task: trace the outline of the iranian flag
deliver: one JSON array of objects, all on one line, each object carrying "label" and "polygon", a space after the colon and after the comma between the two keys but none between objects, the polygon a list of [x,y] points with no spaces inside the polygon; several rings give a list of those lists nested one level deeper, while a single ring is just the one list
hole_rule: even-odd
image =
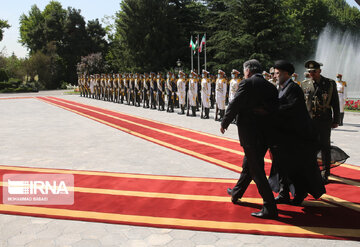
[{"label": "iranian flag", "polygon": [[205,45],[206,41],[205,34],[202,38],[201,43],[200,41],[199,52],[201,53],[203,49],[203,45]]},{"label": "iranian flag", "polygon": [[198,41],[197,39],[195,44],[193,41],[191,36],[190,43],[189,47],[195,52],[193,53],[195,53],[198,46]]}]

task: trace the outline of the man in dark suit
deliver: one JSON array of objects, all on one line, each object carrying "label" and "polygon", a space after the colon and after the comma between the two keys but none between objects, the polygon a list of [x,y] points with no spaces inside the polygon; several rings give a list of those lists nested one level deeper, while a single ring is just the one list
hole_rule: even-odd
[{"label": "man in dark suit", "polygon": [[256,59],[244,62],[244,79],[240,84],[238,90],[233,99],[228,106],[224,117],[221,123],[220,130],[223,134],[232,121],[237,117],[237,124],[240,143],[243,147],[245,154],[243,165],[243,170],[237,184],[233,189],[229,191],[232,197],[232,202],[237,203],[238,199],[242,197],[251,181],[254,180],[264,203],[262,210],[251,214],[253,216],[261,218],[277,218],[278,214],[276,204],[264,170],[264,156],[271,142],[271,138],[269,134],[273,133],[269,123],[273,122],[272,118],[278,107],[278,93],[275,87],[269,82],[263,78],[261,65]]},{"label": "man in dark suit", "polygon": [[[292,203],[296,205],[300,205],[309,192],[316,198],[319,198],[325,191],[320,172],[316,159],[316,147],[313,145],[316,141],[311,121],[310,116],[307,110],[303,90],[290,78],[295,70],[292,64],[284,60],[275,61],[274,67],[275,71],[274,76],[279,83],[279,109],[277,117],[277,145],[272,148],[273,160],[272,169],[269,181],[272,187],[279,181],[280,195],[274,199],[278,204],[283,203],[290,203],[289,186],[290,181],[295,187],[295,197]],[[277,173],[280,180],[275,179]]]}]

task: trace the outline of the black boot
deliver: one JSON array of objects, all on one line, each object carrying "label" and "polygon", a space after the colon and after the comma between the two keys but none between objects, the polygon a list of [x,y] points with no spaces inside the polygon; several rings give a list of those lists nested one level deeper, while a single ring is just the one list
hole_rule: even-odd
[{"label": "black boot", "polygon": [[221,122],[222,121],[224,116],[225,110],[220,110],[220,116],[219,121]]},{"label": "black boot", "polygon": [[192,116],[195,117],[196,117],[196,106],[192,106]]},{"label": "black boot", "polygon": [[209,119],[209,110],[211,109],[207,108],[205,108],[204,107],[205,113],[204,119]]},{"label": "black boot", "polygon": [[343,126],[344,112],[341,112],[340,115],[340,121],[339,126]]},{"label": "black boot", "polygon": [[180,115],[184,115],[185,114],[184,107],[182,104],[180,107],[181,108],[181,112],[177,113]]}]

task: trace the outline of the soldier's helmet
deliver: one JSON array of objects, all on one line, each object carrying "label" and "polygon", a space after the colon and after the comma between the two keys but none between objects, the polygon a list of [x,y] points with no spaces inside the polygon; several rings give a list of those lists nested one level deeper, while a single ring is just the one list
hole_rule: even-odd
[{"label": "soldier's helmet", "polygon": [[223,75],[225,75],[225,72],[223,70],[219,69],[218,72],[218,74]]},{"label": "soldier's helmet", "polygon": [[342,78],[342,74],[337,74],[336,78],[342,79],[340,78]]}]

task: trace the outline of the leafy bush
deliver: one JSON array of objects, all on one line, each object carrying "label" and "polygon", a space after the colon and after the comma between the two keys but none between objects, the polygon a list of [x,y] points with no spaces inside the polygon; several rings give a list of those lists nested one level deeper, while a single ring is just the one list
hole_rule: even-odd
[{"label": "leafy bush", "polygon": [[3,81],[8,81],[9,79],[7,72],[3,69],[0,69],[0,82]]}]

